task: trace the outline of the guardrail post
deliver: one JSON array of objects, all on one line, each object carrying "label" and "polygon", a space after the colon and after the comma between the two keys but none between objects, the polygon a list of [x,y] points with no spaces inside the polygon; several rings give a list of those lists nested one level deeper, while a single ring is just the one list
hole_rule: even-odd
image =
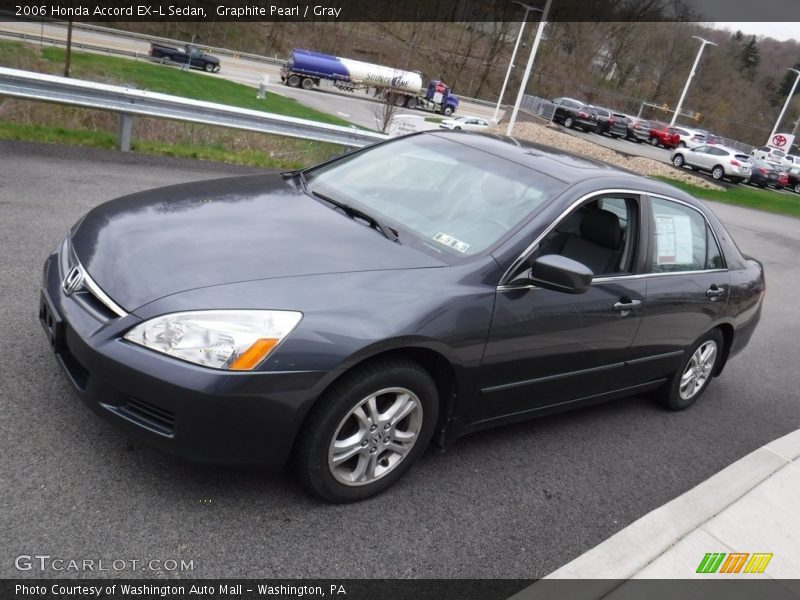
[{"label": "guardrail post", "polygon": [[131,143],[133,120],[133,115],[126,113],[120,113],[118,123],[118,147],[120,151],[127,152],[131,151]]}]

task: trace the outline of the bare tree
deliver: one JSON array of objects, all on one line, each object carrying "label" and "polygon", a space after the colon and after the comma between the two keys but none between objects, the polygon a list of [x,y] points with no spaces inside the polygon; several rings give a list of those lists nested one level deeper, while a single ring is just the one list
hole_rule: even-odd
[{"label": "bare tree", "polygon": [[404,96],[392,90],[386,90],[382,95],[379,101],[374,104],[373,109],[373,113],[376,119],[376,125],[380,133],[386,134],[391,124],[395,117],[403,107],[405,98]]}]

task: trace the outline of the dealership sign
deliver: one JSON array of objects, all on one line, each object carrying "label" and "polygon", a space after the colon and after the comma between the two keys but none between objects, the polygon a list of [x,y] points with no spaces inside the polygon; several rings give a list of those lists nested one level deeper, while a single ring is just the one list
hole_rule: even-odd
[{"label": "dealership sign", "polygon": [[786,133],[774,133],[767,143],[768,146],[788,152],[789,152],[794,142],[794,135]]}]

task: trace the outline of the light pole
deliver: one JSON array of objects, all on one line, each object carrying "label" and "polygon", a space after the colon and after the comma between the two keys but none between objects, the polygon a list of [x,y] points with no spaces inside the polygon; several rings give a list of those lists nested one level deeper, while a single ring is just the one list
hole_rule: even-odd
[{"label": "light pole", "polygon": [[542,15],[531,52],[526,67],[517,97],[507,129],[506,135],[510,136],[512,132],[528,81],[533,65],[536,54],[538,49],[549,12],[551,6],[552,0],[547,0]]},{"label": "light pole", "polygon": [[798,76],[795,80],[794,85],[793,85],[785,103],[770,135],[768,143],[776,133],[779,126],[787,108],[792,99],[799,82],[800,82],[800,71],[790,68],[786,70],[792,71],[798,74]]},{"label": "light pole", "polygon": [[525,11],[512,53],[507,71],[500,93],[493,117],[492,121],[497,122],[497,119],[499,111],[510,75],[513,67],[514,61],[521,39],[524,27],[526,23],[529,11],[542,11],[516,0],[513,0],[513,3],[520,5]]},{"label": "light pole", "polygon": [[698,52],[682,93],[679,100],[672,118],[670,122],[670,126],[674,125],[677,118],[680,113],[681,108],[692,79],[695,74],[696,69],[704,49],[707,44],[716,46],[717,44],[714,43],[697,36],[691,36],[701,41],[701,46]]}]

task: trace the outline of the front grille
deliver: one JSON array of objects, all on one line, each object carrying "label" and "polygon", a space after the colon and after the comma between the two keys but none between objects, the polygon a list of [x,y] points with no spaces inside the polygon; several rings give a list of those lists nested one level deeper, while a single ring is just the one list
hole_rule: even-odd
[{"label": "front grille", "polygon": [[128,397],[126,403],[119,406],[114,407],[115,412],[138,424],[143,426],[155,432],[168,437],[174,437],[174,413],[149,403],[133,397]]}]

